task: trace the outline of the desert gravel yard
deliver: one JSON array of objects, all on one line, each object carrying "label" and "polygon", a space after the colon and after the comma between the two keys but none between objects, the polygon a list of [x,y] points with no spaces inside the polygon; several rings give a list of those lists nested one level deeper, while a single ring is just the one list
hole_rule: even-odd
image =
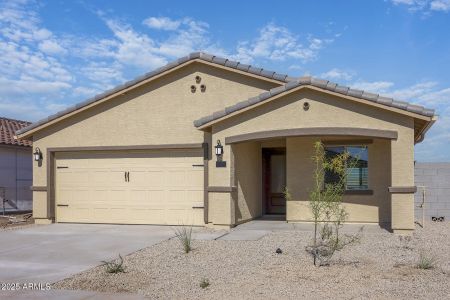
[{"label": "desert gravel yard", "polygon": [[[54,284],[54,288],[92,290],[106,292],[118,292],[139,293],[153,299],[253,299],[257,298],[280,299],[358,299],[362,298],[381,299],[449,299],[450,291],[450,222],[426,224],[425,229],[418,227],[411,239],[400,237],[387,232],[373,233],[365,233],[360,243],[349,246],[335,256],[330,267],[313,267],[311,258],[305,251],[305,246],[311,241],[311,233],[306,231],[280,231],[274,232],[256,241],[227,241],[223,240],[201,241],[193,241],[194,250],[188,254],[184,254],[178,240],[172,239],[131,254],[125,258],[126,273],[111,274],[105,273],[105,267],[100,266]],[[424,270],[415,267],[421,253],[436,260],[434,269]],[[207,288],[200,288],[201,279],[208,279],[210,284]],[[278,247],[282,249],[282,255],[274,252]]]}]

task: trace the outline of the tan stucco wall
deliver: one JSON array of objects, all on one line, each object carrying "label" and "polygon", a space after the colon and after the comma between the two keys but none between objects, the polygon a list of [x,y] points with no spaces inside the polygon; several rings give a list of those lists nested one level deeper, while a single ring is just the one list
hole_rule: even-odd
[{"label": "tan stucco wall", "polygon": [[[198,130],[193,125],[193,121],[199,118],[249,97],[256,95],[275,86],[277,84],[199,63],[193,63],[123,95],[87,110],[36,133],[33,137],[34,147],[39,147],[45,156],[47,148],[60,147],[143,145],[199,143],[209,139],[208,134]],[[47,186],[46,166],[46,156],[39,168],[34,161],[33,170],[33,186]],[[34,192],[38,200],[34,203],[35,218],[44,218],[48,217],[44,208],[48,204],[44,200],[47,192]],[[202,76],[201,84],[207,85],[204,93],[200,91],[200,84],[194,83],[197,75]],[[197,93],[191,93],[190,85],[197,85]],[[230,178],[228,173],[228,181],[226,185],[229,186]]]},{"label": "tan stucco wall", "polygon": [[235,201],[232,198],[231,193],[209,193],[208,217],[210,225],[216,225],[229,227],[235,224],[233,220],[235,219],[234,213],[235,209],[234,205]]},{"label": "tan stucco wall", "polygon": [[261,153],[261,144],[258,142],[237,144],[232,147],[234,161],[230,164],[234,170],[232,173],[232,184],[237,187],[237,193],[235,210],[235,222],[236,224],[253,219],[262,215],[262,188],[261,183],[262,179],[261,174],[261,164],[262,160]]},{"label": "tan stucco wall", "polygon": [[[414,135],[410,132],[404,132],[397,140],[391,142],[391,185],[395,187],[398,186],[414,186]],[[407,194],[391,194],[392,228],[394,232],[403,233],[414,230],[414,194],[411,193]]]},{"label": "tan stucco wall", "polygon": [[[413,119],[409,117],[344,99],[315,91],[303,89],[239,115],[232,117],[212,126],[212,141],[219,139],[223,142],[225,137],[248,133],[281,129],[319,127],[352,127],[387,130],[393,130],[398,131],[400,147],[404,146],[406,152],[412,150],[413,142],[408,139],[413,133]],[[227,173],[231,172],[228,164],[227,168],[210,168],[211,179],[217,181],[212,185],[221,185],[226,184]],[[229,145],[225,145],[224,160],[229,160],[230,156]],[[303,104],[306,100],[311,105],[308,111],[303,111]],[[407,139],[399,137],[407,135]],[[408,161],[405,165],[409,165]]]},{"label": "tan stucco wall", "polygon": [[[413,186],[413,152],[414,120],[410,117],[315,91],[303,89],[243,113],[224,120],[212,126],[212,141],[220,139],[223,143],[226,137],[248,133],[282,129],[320,127],[348,127],[387,130],[392,130],[398,132],[398,139],[393,141],[385,140],[376,140],[369,146],[370,184],[375,193],[370,196],[346,196],[345,201],[350,214],[349,220],[355,222],[390,222],[392,209],[392,221],[402,219],[398,226],[403,227],[414,226],[409,216],[413,214],[413,209],[409,203],[410,196],[400,196],[408,200],[391,207],[391,196],[387,191],[387,187],[391,185],[404,186]],[[298,172],[305,172],[311,169],[309,159],[312,153],[312,139],[306,138],[288,138],[287,143],[287,159],[288,169],[293,167],[289,160],[298,165]],[[293,184],[294,199],[305,199],[307,193],[305,189],[312,173],[297,174],[288,174],[288,183]],[[210,173],[215,185],[226,184],[231,168],[229,163],[226,168],[216,168],[210,167]],[[300,208],[301,202],[288,204],[287,220],[308,220],[308,216],[302,214],[307,210]],[[230,161],[230,145],[224,145],[224,161]],[[308,111],[303,110],[303,104],[306,100],[311,105]],[[394,200],[399,195],[391,195]]]},{"label": "tan stucco wall", "polygon": [[[368,158],[369,166],[369,190],[373,191],[373,195],[345,195],[343,201],[345,207],[349,215],[348,222],[377,223],[389,223],[391,218],[390,211],[390,196],[387,189],[390,185],[390,142],[386,140],[374,139],[372,143],[367,145],[369,154]],[[314,165],[311,159],[314,151],[314,142],[319,139],[311,138],[287,138],[287,185],[292,194],[293,200],[287,203],[287,215],[286,217],[288,221],[306,221],[311,220],[311,213],[308,203],[309,194],[313,185],[313,175]]]},{"label": "tan stucco wall", "polygon": [[[147,145],[211,142],[210,152],[219,138],[223,144],[226,137],[246,133],[280,129],[319,127],[353,127],[392,130],[398,131],[398,140],[392,141],[376,140],[371,146],[369,163],[378,162],[380,167],[370,169],[370,185],[378,191],[372,196],[352,196],[346,197],[351,215],[350,220],[357,222],[375,222],[387,220],[392,210],[392,224],[394,229],[410,229],[413,225],[413,195],[395,194],[390,197],[384,189],[390,179],[393,186],[413,186],[413,171],[414,119],[410,117],[316,91],[303,89],[213,125],[211,134],[197,130],[193,125],[194,120],[271,88],[277,84],[198,63],[194,63],[105,103],[78,114],[33,135],[34,146],[41,148],[45,157],[47,148],[63,147]],[[260,172],[252,177],[247,175],[257,171],[257,155],[242,161],[235,155],[239,152],[250,153],[260,149],[260,143],[237,147],[233,152],[229,145],[225,145],[223,160],[227,161],[227,168],[216,168],[214,154],[208,166],[208,186],[229,186],[236,184],[238,188],[236,193],[209,193],[209,221],[215,224],[229,225],[258,216],[260,209],[255,201],[261,191]],[[39,218],[51,218],[45,192],[34,192],[34,217]],[[292,149],[292,153],[287,155],[293,160],[306,163],[300,167],[304,171],[308,170],[306,159],[308,151],[307,143],[300,143],[294,138],[286,140],[287,148],[296,143],[303,151]],[[33,173],[33,186],[47,186],[46,156],[40,167],[34,162]],[[288,205],[288,220],[299,220],[307,217],[300,215],[304,210],[289,207],[295,204]],[[295,193],[300,199],[305,192],[304,186],[308,179],[302,176],[300,185],[294,184]],[[202,77],[202,84],[206,84],[206,92],[202,93],[194,78],[197,74]],[[309,101],[310,108],[307,112],[302,109],[304,101]],[[197,93],[191,93],[190,85],[197,85]]]}]

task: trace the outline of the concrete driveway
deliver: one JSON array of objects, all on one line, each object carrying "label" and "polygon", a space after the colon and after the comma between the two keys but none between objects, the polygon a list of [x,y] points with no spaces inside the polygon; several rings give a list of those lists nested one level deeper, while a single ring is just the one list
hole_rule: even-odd
[{"label": "concrete driveway", "polygon": [[30,227],[22,229],[0,231],[0,282],[37,283],[52,283],[93,267],[99,265],[102,260],[117,258],[119,253],[123,256],[168,239],[174,236],[173,228],[166,226],[124,225],[69,224],[53,224]]}]

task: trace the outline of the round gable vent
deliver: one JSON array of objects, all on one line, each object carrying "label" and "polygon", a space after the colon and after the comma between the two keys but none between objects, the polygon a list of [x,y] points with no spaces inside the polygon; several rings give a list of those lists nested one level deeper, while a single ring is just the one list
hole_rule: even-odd
[{"label": "round gable vent", "polygon": [[310,107],[310,104],[308,102],[304,102],[303,105],[303,109],[306,111],[308,111]]}]

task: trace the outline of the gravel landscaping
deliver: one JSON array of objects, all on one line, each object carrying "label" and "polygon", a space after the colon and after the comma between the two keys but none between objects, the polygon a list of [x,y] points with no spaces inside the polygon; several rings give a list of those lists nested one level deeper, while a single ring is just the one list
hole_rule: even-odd
[{"label": "gravel landscaping", "polygon": [[[413,298],[448,299],[450,292],[450,222],[426,224],[424,229],[418,227],[411,238],[400,237],[387,232],[379,233],[365,233],[360,243],[352,245],[340,252],[334,257],[331,265],[327,267],[313,267],[311,258],[305,251],[305,246],[311,241],[311,233],[303,231],[282,231],[274,232],[256,241],[193,241],[193,251],[185,255],[177,239],[172,239],[134,253],[124,258],[125,273],[111,274],[105,272],[105,267],[100,266],[54,284],[53,288],[118,292],[139,293],[153,299],[222,299],[226,298],[249,299],[261,298],[276,299],[306,298],[311,299],[353,299],[357,298],[386,299],[409,299]],[[421,253],[435,260],[435,269],[423,270],[416,267]],[[209,286],[201,288],[199,283],[209,281]],[[275,253],[276,248],[282,248],[283,254]]]},{"label": "gravel landscaping", "polygon": [[33,217],[32,219],[30,212],[25,214],[14,214],[0,215],[0,231],[19,229],[22,229],[28,227],[35,226],[34,221]]}]

